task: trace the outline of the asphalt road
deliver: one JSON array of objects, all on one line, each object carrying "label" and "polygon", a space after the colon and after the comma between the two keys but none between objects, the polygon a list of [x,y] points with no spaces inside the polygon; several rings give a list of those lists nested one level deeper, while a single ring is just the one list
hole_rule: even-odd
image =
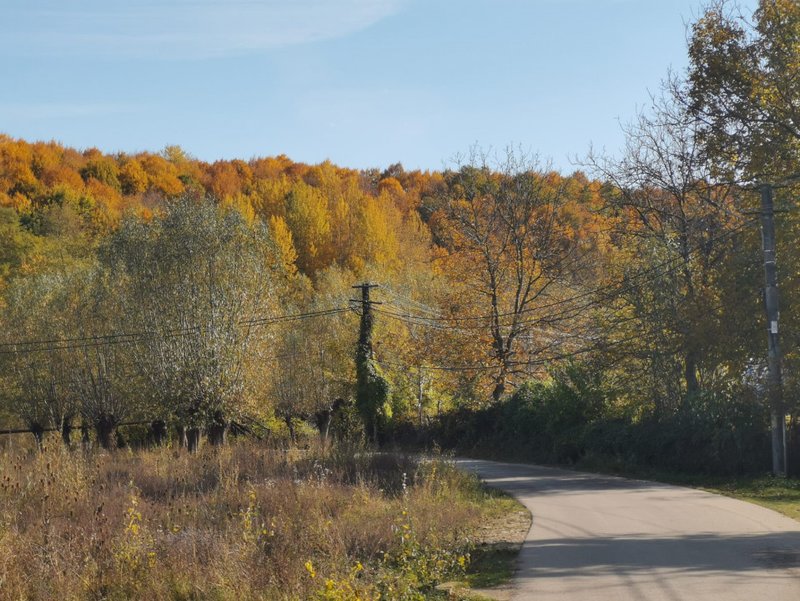
[{"label": "asphalt road", "polygon": [[490,485],[505,490],[520,500],[532,513],[534,521],[521,551],[513,599],[543,601],[626,601],[630,600],[665,601],[800,601],[800,523],[756,505],[692,489],[661,484],[533,466],[472,460],[457,460],[458,466],[476,473]]}]

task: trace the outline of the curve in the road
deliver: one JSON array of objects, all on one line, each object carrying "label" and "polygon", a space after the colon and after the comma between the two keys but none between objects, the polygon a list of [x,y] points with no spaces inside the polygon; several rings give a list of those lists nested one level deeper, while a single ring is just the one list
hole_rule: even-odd
[{"label": "curve in the road", "polygon": [[480,476],[488,485],[505,490],[521,501],[533,514],[533,523],[520,553],[513,600],[546,601],[800,601],[800,523],[759,506],[702,491],[663,484],[526,465],[459,459],[457,465]]}]

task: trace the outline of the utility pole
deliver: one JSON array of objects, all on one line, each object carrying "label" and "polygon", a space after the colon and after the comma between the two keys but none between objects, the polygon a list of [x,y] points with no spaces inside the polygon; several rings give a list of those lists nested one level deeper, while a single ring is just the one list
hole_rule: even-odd
[{"label": "utility pole", "polygon": [[764,299],[767,322],[768,342],[768,372],[767,385],[771,416],[772,470],[774,475],[785,477],[787,473],[786,456],[786,430],[781,367],[781,353],[779,343],[779,303],[776,258],[776,245],[774,216],[773,187],[769,183],[760,186],[761,200],[762,243],[764,256],[765,286]]},{"label": "utility pole", "polygon": [[370,299],[370,290],[380,286],[366,282],[358,285],[352,286],[352,289],[361,289],[361,300],[351,299],[355,302],[360,303],[361,307],[361,321],[358,345],[357,350],[357,360],[363,359],[365,361],[373,359],[372,338],[372,331],[374,323],[374,317],[372,307],[375,304],[381,304]]},{"label": "utility pole", "polygon": [[424,424],[424,375],[423,368],[420,364],[418,372],[418,413],[419,427],[422,428]]},{"label": "utility pole", "polygon": [[365,427],[373,442],[377,442],[377,414],[372,392],[373,368],[371,364],[373,359],[372,334],[374,322],[373,305],[380,304],[370,299],[370,290],[380,286],[367,282],[351,287],[361,290],[361,299],[350,299],[361,305],[359,338],[356,350],[356,377],[357,381],[356,402],[358,408],[361,413],[365,423]]}]

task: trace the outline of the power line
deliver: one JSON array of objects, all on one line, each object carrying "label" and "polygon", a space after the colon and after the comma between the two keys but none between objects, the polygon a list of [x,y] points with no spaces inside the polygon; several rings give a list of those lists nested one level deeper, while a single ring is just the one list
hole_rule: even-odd
[{"label": "power line", "polygon": [[350,312],[350,307],[338,307],[317,311],[293,314],[270,317],[258,318],[240,321],[239,324],[254,325],[270,325],[276,323],[281,323],[301,320],[310,318],[327,316]]},{"label": "power line", "polygon": [[56,344],[67,342],[71,342],[92,341],[100,339],[112,339],[122,337],[131,337],[139,334],[131,334],[121,333],[119,334],[113,334],[86,336],[82,337],[64,338],[57,338],[46,340],[20,341],[16,342],[0,342],[0,347],[7,347],[11,346]]},{"label": "power line", "polygon": [[[539,366],[558,361],[571,358],[597,350],[612,348],[641,338],[641,334],[637,334],[619,340],[599,343],[591,347],[587,347],[566,353],[562,353],[545,358],[528,361],[512,361],[507,364],[511,367],[520,367]],[[426,370],[447,371],[476,371],[495,370],[501,367],[499,364],[491,365],[482,364],[464,365],[433,365],[427,364],[421,367]],[[407,369],[408,365],[393,361],[382,359],[376,359],[377,363]]]},{"label": "power line", "polygon": [[[127,344],[149,339],[188,335],[199,330],[199,326],[172,331],[159,336],[149,331],[142,332],[101,334],[89,336],[57,338],[41,340],[28,340],[0,343],[0,355],[80,349],[119,344]],[[397,313],[375,308],[376,311],[398,319],[406,319],[415,325],[427,325],[465,322],[488,321],[497,318],[514,316],[535,311],[541,311],[554,306],[563,306],[614,288],[616,284],[608,284],[571,297],[516,312],[499,313],[495,315],[450,317],[438,315],[418,315]],[[264,326],[318,317],[335,315],[353,310],[348,307],[336,307],[316,311],[265,317],[258,317],[239,321],[241,325]],[[613,298],[632,288],[635,281],[653,272],[657,278],[665,274],[662,268],[685,259],[678,255],[633,276],[621,288],[617,288],[605,298]],[[505,328],[516,326],[524,327],[533,323],[552,322],[583,310],[597,303],[597,298],[583,305],[575,307],[568,306],[562,314],[551,315],[546,318],[524,321],[513,324],[500,324]],[[757,219],[744,222],[735,228],[709,241],[718,241],[734,235]],[[419,305],[419,309],[429,313],[435,313],[431,308],[405,297],[407,301]],[[690,255],[702,250],[701,246],[688,251]],[[441,324],[438,329],[454,329]],[[398,292],[390,291],[395,296],[403,298]]]},{"label": "power line", "polygon": [[[674,272],[686,258],[682,256],[676,256],[662,262],[632,276],[620,283],[611,283],[579,294],[574,296],[514,312],[499,313],[495,315],[473,316],[434,316],[405,313],[398,313],[377,309],[376,311],[398,319],[405,318],[416,325],[441,324],[437,329],[452,329],[442,324],[479,321],[490,322],[498,318],[513,317],[558,306],[567,306],[562,313],[531,320],[526,320],[512,324],[500,324],[501,328],[521,327],[537,323],[545,323],[563,320],[604,300],[609,300],[619,296],[626,292],[634,290],[637,286],[654,281],[668,273]],[[719,242],[735,235],[757,220],[753,219],[744,222],[707,242]],[[571,303],[591,297],[601,293],[600,299],[592,299],[582,305],[572,306]],[[704,247],[695,247],[686,253],[690,256],[704,250]],[[471,327],[476,330],[484,328],[479,325]],[[609,291],[602,296],[603,291]]]},{"label": "power line", "polygon": [[[151,331],[127,333],[102,334],[90,336],[75,337],[41,340],[28,340],[0,343],[0,355],[21,354],[90,348],[120,344],[129,344],[147,340],[162,339],[178,336],[185,336],[202,329],[198,326],[176,330],[172,330],[160,335]],[[339,307],[316,311],[248,319],[236,322],[241,325],[265,326],[319,317],[329,316],[349,312],[350,307]]]},{"label": "power line", "polygon": [[[612,348],[642,338],[642,334],[638,332],[636,334],[618,341],[603,342],[573,351],[549,356],[545,358],[521,362],[506,362],[508,367],[542,365],[564,359],[570,358],[596,350]],[[457,328],[449,327],[441,322],[447,322],[451,323],[459,318],[434,318],[423,315],[417,315],[398,313],[382,309],[375,310],[391,318],[406,322],[412,325],[422,325],[437,329],[464,331]],[[499,369],[499,365],[482,365],[442,365],[425,367],[429,369],[447,371],[471,371]],[[720,240],[734,235],[751,223],[745,222],[715,239]],[[633,283],[629,281],[625,286],[617,289],[615,295],[606,295],[606,298],[612,298],[632,289]],[[572,313],[579,312],[597,302],[596,300],[581,306],[569,308],[566,313]],[[653,274],[647,281],[655,279],[673,271],[678,265],[665,271]],[[675,257],[655,267],[662,268],[669,265],[677,260],[683,260],[683,257]],[[531,320],[523,322],[518,322],[517,326],[534,323],[540,323],[544,320]],[[638,319],[635,315],[623,319],[621,323]],[[543,349],[536,350],[533,354],[537,354],[554,346],[551,344]],[[635,277],[653,272],[655,268],[651,268]],[[573,298],[581,298],[590,295],[590,291]],[[702,248],[694,248],[690,254],[697,252]],[[712,308],[704,313],[709,314],[717,308]],[[604,290],[610,286],[604,286],[596,290]],[[394,365],[400,367],[408,367],[400,364]],[[562,303],[568,303],[571,299],[567,299]],[[476,319],[471,317],[464,320],[471,320]]]},{"label": "power line", "polygon": [[[481,364],[475,365],[460,365],[456,366],[436,365],[432,365],[426,364],[421,368],[425,370],[444,371],[472,371],[495,370],[500,366],[494,365],[485,365]],[[406,369],[410,366],[398,362],[381,359],[375,359],[376,362],[383,365]]]},{"label": "power line", "polygon": [[[628,337],[614,341],[596,340],[595,344],[564,353],[549,355],[540,359],[524,361],[510,361],[505,364],[510,367],[527,366],[539,366],[558,361],[571,358],[598,350],[605,350],[638,340],[642,340],[645,336],[640,331]],[[451,365],[425,366],[425,369],[448,371],[471,371],[500,369],[500,364],[490,365]],[[538,355],[556,346],[559,341],[555,340],[543,347],[533,350],[528,354]],[[615,325],[638,319],[638,316],[631,316],[617,321]],[[590,341],[594,340],[590,337],[578,336],[567,334],[567,338],[580,338]],[[719,307],[711,307],[701,315],[709,315]],[[378,361],[398,367],[406,368],[408,366],[396,363],[392,364],[385,361]],[[382,311],[381,312],[391,316],[396,319],[402,319],[396,315]],[[409,322],[415,325],[420,325],[415,322]],[[548,333],[551,335],[556,333]]]}]

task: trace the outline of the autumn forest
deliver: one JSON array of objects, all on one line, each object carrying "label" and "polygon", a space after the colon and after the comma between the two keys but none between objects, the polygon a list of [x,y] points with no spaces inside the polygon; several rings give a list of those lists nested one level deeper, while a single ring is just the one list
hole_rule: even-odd
[{"label": "autumn forest", "polygon": [[[798,443],[798,274],[800,224],[795,210],[798,128],[796,78],[800,9],[791,1],[765,3],[749,26],[713,6],[692,28],[688,74],[668,77],[648,108],[626,127],[627,148],[622,157],[587,152],[570,175],[555,172],[524,148],[469,148],[443,171],[406,171],[401,164],[357,171],[327,162],[309,166],[282,156],[204,163],[177,146],[132,155],[0,137],[0,428],[29,430],[38,441],[58,431],[68,446],[92,439],[104,448],[175,436],[191,448],[247,434],[295,442],[318,435],[376,442],[491,450],[566,462],[592,454],[688,469],[701,460],[705,470],[735,472],[769,466],[769,404],[765,391],[766,345],[759,207],[762,183],[775,184],[784,381],[790,440]],[[362,283],[374,284],[365,303]]]}]

